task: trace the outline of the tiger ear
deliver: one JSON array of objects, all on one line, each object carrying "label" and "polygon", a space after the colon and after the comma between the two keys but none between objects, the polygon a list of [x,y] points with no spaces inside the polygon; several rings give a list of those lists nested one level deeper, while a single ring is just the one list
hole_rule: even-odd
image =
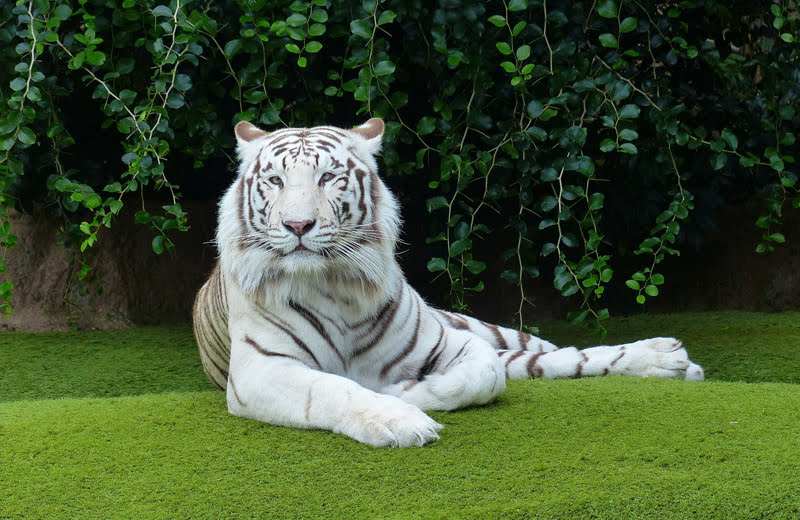
[{"label": "tiger ear", "polygon": [[268,135],[268,132],[265,131],[258,128],[250,122],[242,121],[235,125],[234,129],[237,140],[240,147],[258,138]]},{"label": "tiger ear", "polygon": [[376,118],[371,118],[362,125],[352,129],[352,132],[358,134],[366,140],[366,143],[370,153],[374,155],[380,151],[382,138],[385,128],[383,120]]}]

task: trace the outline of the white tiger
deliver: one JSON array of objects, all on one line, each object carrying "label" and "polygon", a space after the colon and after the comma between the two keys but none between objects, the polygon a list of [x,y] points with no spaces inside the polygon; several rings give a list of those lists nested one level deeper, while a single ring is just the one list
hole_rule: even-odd
[{"label": "white tiger", "polygon": [[621,374],[703,380],[703,369],[690,361],[680,342],[672,338],[654,338],[625,345],[561,349],[537,337],[429,307],[407,283],[395,258],[400,219],[397,201],[378,176],[375,157],[381,147],[384,123],[376,118],[352,130],[324,126],[306,129],[283,129],[268,133],[244,121],[235,127],[240,161],[239,174],[220,202],[217,238],[220,262],[199,292],[194,305],[194,328],[204,368],[210,379],[226,393],[230,413],[278,425],[329,430],[375,446],[420,446],[437,439],[441,426],[422,410],[450,410],[489,403],[504,390],[506,378],[557,378]]}]

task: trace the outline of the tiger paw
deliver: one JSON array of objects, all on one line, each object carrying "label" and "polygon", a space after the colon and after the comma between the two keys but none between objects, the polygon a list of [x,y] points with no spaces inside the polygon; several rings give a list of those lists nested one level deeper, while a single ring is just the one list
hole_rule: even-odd
[{"label": "tiger paw", "polygon": [[687,352],[680,341],[674,338],[661,337],[642,340],[629,344],[617,347],[620,353],[616,363],[616,372],[634,376],[683,379],[698,381],[703,380],[704,376],[702,368],[689,360]]},{"label": "tiger paw", "polygon": [[422,446],[439,438],[438,431],[443,426],[428,416],[418,408],[392,396],[380,395],[377,399],[361,410],[355,410],[345,416],[342,421],[341,428],[334,430],[349,436],[360,442],[376,446],[401,447]]}]

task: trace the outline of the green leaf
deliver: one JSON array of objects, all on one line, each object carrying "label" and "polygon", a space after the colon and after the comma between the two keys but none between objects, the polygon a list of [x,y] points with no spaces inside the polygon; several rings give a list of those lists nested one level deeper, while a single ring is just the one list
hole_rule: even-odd
[{"label": "green leaf", "polygon": [[607,138],[602,140],[599,146],[600,150],[606,153],[617,150],[617,145],[613,139]]},{"label": "green leaf", "polygon": [[512,50],[509,44],[505,42],[496,42],[496,47],[502,54],[506,55],[510,55],[512,54]]},{"label": "green leaf", "polygon": [[179,90],[184,91],[190,90],[192,87],[192,82],[190,77],[186,74],[177,74],[175,78],[174,86]]},{"label": "green leaf", "polygon": [[601,17],[608,18],[617,18],[617,8],[616,3],[612,0],[601,0],[598,5],[597,10]]},{"label": "green leaf", "polygon": [[[329,17],[327,12],[323,9],[314,9],[311,14],[310,18],[314,21],[319,23],[323,23],[327,22]],[[390,11],[385,11],[381,16],[382,20],[387,13],[393,13]],[[381,23],[379,20],[379,24]]]},{"label": "green leaf", "polygon": [[727,162],[728,156],[724,153],[716,153],[711,155],[710,161],[711,165],[714,170],[719,170],[724,167]]},{"label": "green leaf", "polygon": [[638,154],[638,149],[633,143],[627,142],[620,145],[619,150],[625,153],[632,154]]},{"label": "green leaf", "polygon": [[547,167],[542,169],[539,176],[543,182],[552,182],[558,179],[559,175],[557,170],[551,167]]},{"label": "green leaf", "polygon": [[515,54],[517,59],[521,61],[526,60],[530,56],[531,52],[531,47],[528,45],[523,45],[516,49]]},{"label": "green leaf", "polygon": [[291,53],[296,54],[300,54],[301,50],[299,46],[297,44],[293,43],[286,43],[285,46],[286,50]]},{"label": "green leaf", "polygon": [[740,157],[739,162],[741,166],[749,168],[756,164],[757,160],[755,158],[747,157],[743,157]]},{"label": "green leaf", "polygon": [[620,138],[627,141],[632,141],[638,139],[638,134],[635,130],[626,128],[619,131],[619,136]]},{"label": "green leaf", "polygon": [[565,131],[565,135],[572,141],[581,146],[585,143],[587,135],[587,129],[577,126],[572,126]]},{"label": "green leaf", "polygon": [[736,150],[738,146],[738,139],[729,128],[724,128],[722,132],[722,139],[729,145],[732,150]]},{"label": "green leaf", "polygon": [[294,13],[286,19],[286,24],[290,27],[296,28],[301,27],[307,23],[307,18],[305,15],[298,13]]},{"label": "green leaf", "polygon": [[450,244],[449,251],[449,257],[455,257],[459,256],[472,247],[472,241],[468,239],[464,238],[455,241]]},{"label": "green leaf", "polygon": [[166,102],[167,106],[173,109],[178,109],[184,106],[185,102],[183,95],[177,92],[172,92],[167,98]]},{"label": "green leaf", "polygon": [[395,64],[390,61],[386,60],[384,61],[380,61],[375,65],[374,70],[374,74],[378,77],[390,75],[394,73],[395,69]]},{"label": "green leaf", "polygon": [[465,268],[473,274],[479,274],[485,270],[487,266],[485,262],[474,260],[468,260],[465,264]]},{"label": "green leaf", "polygon": [[159,5],[152,9],[152,15],[157,18],[160,17],[173,17],[173,12],[169,7],[165,5]]},{"label": "green leaf", "polygon": [[318,41],[310,41],[306,43],[305,49],[308,53],[313,54],[318,53],[323,48],[323,44]]},{"label": "green leaf", "polygon": [[65,4],[59,4],[53,11],[53,12],[59,20],[64,21],[68,19],[72,15],[72,10],[70,6]]},{"label": "green leaf", "polygon": [[437,209],[448,206],[449,204],[448,200],[442,196],[437,196],[427,199],[426,204],[427,202],[427,209],[429,213]]},{"label": "green leaf", "polygon": [[619,109],[619,117],[625,119],[630,119],[637,118],[639,115],[641,110],[639,106],[634,104],[626,104]]},{"label": "green leaf", "polygon": [[500,275],[502,279],[509,283],[513,284],[517,284],[520,280],[518,272],[511,270],[504,270]]},{"label": "green leaf", "polygon": [[128,152],[122,156],[122,162],[127,165],[131,164],[133,162],[138,158],[137,154],[132,152]]},{"label": "green leaf", "polygon": [[164,235],[158,235],[153,238],[151,245],[153,252],[159,255],[163,253],[164,249]]},{"label": "green leaf", "polygon": [[520,11],[524,10],[528,8],[528,0],[510,0],[508,7],[508,11]]},{"label": "green leaf", "polygon": [[10,85],[13,91],[18,91],[23,90],[26,86],[27,83],[25,79],[21,77],[17,77],[11,81]]},{"label": "green leaf", "polygon": [[725,149],[725,141],[722,139],[716,139],[710,143],[710,147],[712,151],[716,152],[720,152]]},{"label": "green leaf", "polygon": [[588,209],[592,211],[597,211],[603,208],[604,204],[604,195],[601,193],[593,193],[589,198]]},{"label": "green leaf", "polygon": [[635,17],[628,17],[621,21],[619,28],[621,33],[626,33],[631,32],[636,29],[638,21]]},{"label": "green leaf", "polygon": [[315,23],[310,25],[308,29],[308,35],[312,37],[318,37],[324,34],[327,30],[325,25],[319,23]]},{"label": "green leaf", "polygon": [[513,73],[516,72],[516,65],[513,63],[509,61],[504,61],[500,63],[500,65],[505,71],[509,73]]},{"label": "green leaf", "polygon": [[427,268],[429,272],[438,272],[446,270],[447,266],[447,262],[442,258],[436,257],[429,260],[427,264]]},{"label": "green leaf", "polygon": [[650,284],[652,285],[647,285],[645,288],[645,293],[650,296],[653,297],[658,296],[659,292],[659,290],[657,286]]},{"label": "green leaf", "polygon": [[36,135],[30,128],[22,126],[19,130],[17,135],[17,139],[23,144],[28,145],[33,145],[36,141]]},{"label": "green leaf", "polygon": [[547,195],[542,198],[540,203],[540,207],[543,212],[548,212],[554,210],[558,205],[558,201],[555,196],[551,195]]},{"label": "green leaf", "polygon": [[506,25],[506,20],[503,16],[499,15],[494,15],[490,17],[489,17],[488,21],[497,27],[502,27]]},{"label": "green leaf", "polygon": [[782,233],[776,232],[769,235],[769,239],[774,242],[779,243],[785,243],[786,240],[784,235]]},{"label": "green leaf", "polygon": [[553,243],[548,242],[544,244],[543,245],[541,249],[541,256],[547,256],[551,254],[557,250],[556,245]]},{"label": "green leaf", "polygon": [[610,33],[604,33],[599,36],[599,40],[602,46],[608,48],[618,48],[618,41],[616,36]]},{"label": "green leaf", "polygon": [[234,39],[226,43],[224,47],[224,55],[230,59],[242,49],[242,40],[238,39]]},{"label": "green leaf", "polygon": [[377,22],[378,26],[394,22],[396,15],[391,9],[386,11],[382,12]]},{"label": "green leaf", "polygon": [[533,119],[538,118],[544,111],[544,105],[538,100],[534,99],[528,103],[527,108],[528,115]]},{"label": "green leaf", "polygon": [[417,126],[417,133],[420,135],[427,135],[431,133],[435,130],[435,119],[430,116],[426,116],[421,118]]},{"label": "green leaf", "polygon": [[573,84],[573,88],[576,92],[581,93],[595,89],[595,81],[591,78],[585,78],[577,81]]},{"label": "green leaf", "polygon": [[364,20],[353,20],[350,24],[351,33],[362,38],[366,39],[370,39],[372,36],[372,29],[370,25]]}]

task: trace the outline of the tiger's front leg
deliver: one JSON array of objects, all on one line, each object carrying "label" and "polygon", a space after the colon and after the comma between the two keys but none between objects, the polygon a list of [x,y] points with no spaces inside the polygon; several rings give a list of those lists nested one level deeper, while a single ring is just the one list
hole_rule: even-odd
[{"label": "tiger's front leg", "polygon": [[425,410],[453,410],[472,405],[482,405],[493,401],[505,388],[505,376],[502,364],[494,348],[481,338],[467,331],[449,329],[441,327],[441,340],[429,353],[422,364],[416,368],[416,376],[384,388],[382,392],[396,396]]},{"label": "tiger's front leg", "polygon": [[418,408],[393,396],[379,394],[367,389],[350,379],[324,372],[313,366],[314,361],[287,337],[274,330],[264,330],[264,324],[244,320],[246,325],[233,323],[231,327],[232,340],[230,369],[227,385],[227,401],[229,412],[235,415],[277,425],[309,429],[322,429],[344,434],[358,441],[376,446],[421,446],[438,438],[437,431],[442,427]]}]

